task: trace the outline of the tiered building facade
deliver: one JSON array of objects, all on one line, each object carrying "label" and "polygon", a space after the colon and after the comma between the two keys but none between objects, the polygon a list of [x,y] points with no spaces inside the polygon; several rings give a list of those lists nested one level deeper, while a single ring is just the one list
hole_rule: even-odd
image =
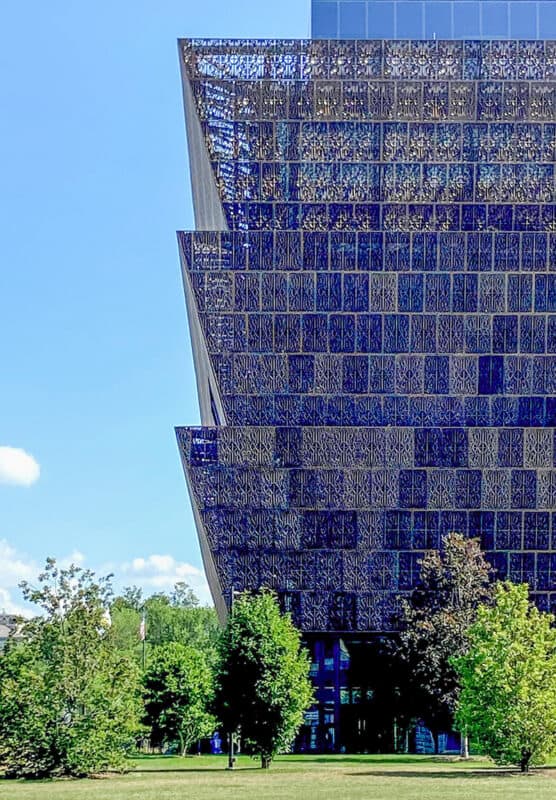
[{"label": "tiered building facade", "polygon": [[392,749],[392,725],[378,714],[380,676],[368,662],[375,638],[394,628],[400,596],[414,588],[423,551],[440,546],[442,537],[453,530],[479,539],[499,577],[528,582],[541,609],[556,606],[556,211],[554,165],[556,158],[556,41],[373,40],[344,41],[180,41],[197,231],[178,235],[202,416],[202,428],[179,428],[177,434],[209,580],[217,607],[223,617],[234,591],[273,587],[311,644],[318,703],[299,746],[309,749]]}]

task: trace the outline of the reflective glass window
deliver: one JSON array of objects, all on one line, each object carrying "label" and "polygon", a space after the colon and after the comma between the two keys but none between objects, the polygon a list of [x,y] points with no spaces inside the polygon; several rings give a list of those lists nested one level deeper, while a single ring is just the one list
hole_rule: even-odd
[{"label": "reflective glass window", "polygon": [[423,3],[413,0],[413,2],[409,1],[401,1],[396,4],[396,11],[397,15],[396,22],[396,38],[419,39],[423,37]]},{"label": "reflective glass window", "polygon": [[[508,34],[508,3],[491,1],[482,3],[482,38],[507,38]],[[535,9],[533,5],[530,12],[535,13]]]},{"label": "reflective glass window", "polygon": [[[519,2],[513,2],[509,3],[509,17],[510,27],[509,34],[511,38],[536,38],[537,34],[537,21],[536,4],[524,0]],[[551,3],[547,5],[555,5]]]},{"label": "reflective glass window", "polygon": [[312,35],[317,38],[371,38],[504,39],[508,38],[545,39],[556,38],[556,0],[312,0]]},{"label": "reflective glass window", "polygon": [[395,34],[395,20],[394,3],[383,0],[371,0],[368,4],[368,34],[370,38],[394,38]]},{"label": "reflective glass window", "polygon": [[549,39],[556,38],[556,2],[539,2],[539,35],[541,39],[544,38]]},{"label": "reflective glass window", "polygon": [[448,2],[432,2],[429,0],[425,5],[425,38],[447,39],[452,38],[452,4]]},{"label": "reflective glass window", "polygon": [[337,38],[338,34],[338,13],[337,2],[329,0],[322,2],[314,1],[312,7],[312,35],[317,38]]},{"label": "reflective glass window", "polygon": [[480,3],[464,0],[459,2],[454,2],[454,6],[453,10],[454,16],[454,38],[480,38],[481,33],[480,22]]},{"label": "reflective glass window", "polygon": [[363,2],[340,2],[340,36],[346,38],[362,38],[366,37],[366,4]]}]

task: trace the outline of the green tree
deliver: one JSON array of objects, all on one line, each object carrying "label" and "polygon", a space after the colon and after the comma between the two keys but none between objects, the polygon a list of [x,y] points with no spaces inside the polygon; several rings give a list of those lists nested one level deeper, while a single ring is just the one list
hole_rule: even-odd
[{"label": "green tree", "polygon": [[184,757],[193,743],[211,734],[215,727],[215,719],[209,711],[214,689],[212,671],[205,655],[194,648],[177,643],[168,643],[155,649],[144,677],[145,723],[151,728],[151,741],[158,746],[165,742],[179,741],[181,753]]},{"label": "green tree", "polygon": [[457,724],[476,738],[486,753],[498,764],[519,764],[525,773],[531,764],[541,764],[556,753],[556,633],[553,616],[539,611],[528,599],[528,586],[505,582],[496,585],[494,606],[479,608],[477,618],[468,635],[468,652],[453,661],[462,687],[456,716]]},{"label": "green tree", "polygon": [[174,584],[174,589],[170,596],[170,601],[172,606],[180,608],[194,608],[199,606],[199,600],[189,585],[185,581],[181,581]]},{"label": "green tree", "polygon": [[162,645],[172,641],[192,646],[211,654],[213,660],[216,654],[217,641],[221,631],[214,608],[204,607],[192,604],[185,605],[173,605],[171,596],[159,594],[146,599],[144,607],[146,616],[147,632],[147,642],[152,647]]},{"label": "green tree", "polygon": [[138,730],[140,705],[138,677],[134,664],[115,648],[106,612],[111,592],[109,578],[96,579],[92,572],[74,566],[60,570],[50,558],[35,590],[26,583],[22,584],[24,598],[41,606],[43,615],[23,625],[20,641],[12,641],[0,659],[0,763],[4,764],[9,775],[27,777],[54,775],[88,775],[113,767],[123,767],[127,748],[131,745]]},{"label": "green tree", "polygon": [[110,611],[112,626],[112,634],[116,647],[122,652],[126,653],[139,666],[142,662],[142,646],[140,638],[140,631],[141,613],[135,609],[118,602],[119,597],[116,602],[111,605]]},{"label": "green tree", "polygon": [[[437,749],[438,733],[451,727],[459,693],[459,679],[451,660],[453,656],[465,653],[468,648],[469,627],[475,622],[478,606],[490,601],[492,594],[491,571],[481,551],[478,541],[453,533],[443,539],[441,551],[428,551],[422,560],[419,584],[409,599],[402,602],[401,632],[396,647],[397,655],[406,666],[405,696],[414,716],[421,717],[432,731]],[[467,753],[466,738],[464,734],[462,752]]]},{"label": "green tree", "polygon": [[128,586],[123,588],[122,595],[115,598],[112,604],[112,608],[119,607],[126,607],[134,610],[140,612],[143,606],[143,592],[141,588],[136,586]]},{"label": "green tree", "polygon": [[304,713],[312,703],[312,689],[309,677],[310,664],[308,655],[301,645],[300,634],[291,621],[290,616],[281,614],[275,595],[268,590],[256,595],[242,594],[235,602],[219,645],[220,659],[217,679],[216,712],[228,734],[235,733],[240,727],[243,740],[254,754],[260,755],[262,768],[268,768],[276,754],[289,748],[303,721]]},{"label": "green tree", "polygon": [[138,664],[142,663],[143,648],[139,634],[141,619],[144,612],[146,620],[146,661],[148,665],[153,649],[171,642],[176,642],[201,650],[208,656],[211,663],[215,663],[217,642],[221,630],[214,608],[202,606],[191,588],[185,582],[178,582],[171,594],[157,593],[143,600],[140,588],[134,587],[127,587],[122,595],[114,599],[111,605],[112,629],[120,648],[133,655]]}]

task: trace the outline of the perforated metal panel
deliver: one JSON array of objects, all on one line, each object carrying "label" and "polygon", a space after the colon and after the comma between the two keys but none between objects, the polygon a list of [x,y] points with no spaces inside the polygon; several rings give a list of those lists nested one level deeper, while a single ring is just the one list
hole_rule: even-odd
[{"label": "perforated metal panel", "polygon": [[452,530],[479,537],[500,577],[529,581],[541,608],[553,606],[556,589],[556,466],[554,444],[556,417],[556,217],[554,166],[556,150],[556,42],[388,41],[194,41],[182,43],[184,75],[194,101],[188,111],[200,124],[228,231],[180,234],[185,281],[195,312],[213,392],[215,426],[177,431],[203,541],[212,555],[214,595],[229,599],[232,590],[272,585],[304,631],[383,631],[392,627],[399,595],[415,586],[420,555]]}]

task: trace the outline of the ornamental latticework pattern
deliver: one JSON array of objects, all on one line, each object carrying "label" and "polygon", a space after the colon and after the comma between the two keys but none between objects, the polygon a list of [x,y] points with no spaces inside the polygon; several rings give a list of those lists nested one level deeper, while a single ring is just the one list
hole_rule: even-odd
[{"label": "ornamental latticework pattern", "polygon": [[184,79],[192,100],[187,112],[196,119],[226,230],[183,233],[179,238],[189,310],[198,326],[197,348],[210,378],[211,409],[202,428],[177,430],[205,554],[213,566],[212,589],[229,601],[232,591],[271,585],[305,631],[381,631],[393,626],[399,595],[415,586],[423,550],[439,547],[442,536],[452,531],[479,537],[499,577],[529,582],[539,606],[549,609],[556,601],[556,292],[556,42],[366,41],[362,42],[204,41],[182,42]]}]

